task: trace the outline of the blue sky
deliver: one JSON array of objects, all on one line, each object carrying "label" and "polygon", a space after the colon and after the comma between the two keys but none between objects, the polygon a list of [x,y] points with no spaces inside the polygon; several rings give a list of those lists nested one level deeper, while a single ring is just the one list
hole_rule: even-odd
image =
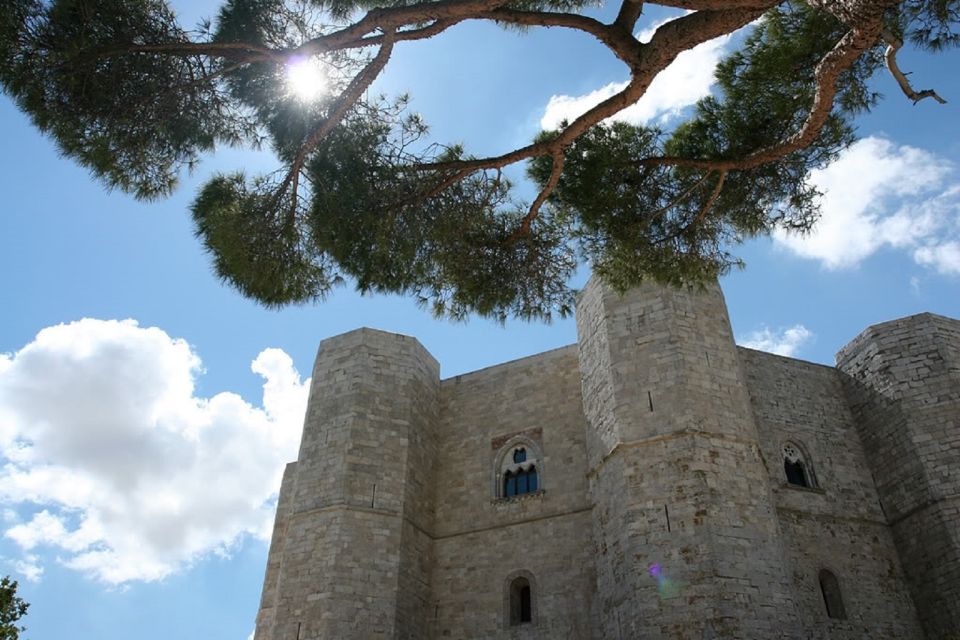
[{"label": "blue sky", "polygon": [[[438,358],[447,377],[575,341],[573,321],[540,324],[437,321],[405,298],[363,297],[342,289],[321,305],[266,311],[218,282],[192,233],[187,207],[200,184],[215,170],[273,170],[270,156],[229,150],[206,160],[167,201],[143,204],[121,193],[108,193],[35,131],[5,97],[0,97],[0,174],[3,186],[0,222],[0,503],[0,571],[20,579],[22,595],[33,604],[26,621],[32,640],[195,637],[242,640],[253,630],[279,471],[295,454],[307,381],[319,340],[365,325],[416,336]],[[832,167],[812,178],[825,192],[823,225],[808,238],[767,238],[738,248],[749,267],[722,280],[739,342],[828,364],[836,350],[870,324],[926,310],[960,318],[960,158],[958,54],[931,56],[903,52],[902,63],[919,89],[934,86],[950,103],[910,105],[886,74],[875,81],[885,100],[858,123],[861,140]],[[409,91],[439,141],[464,141],[474,154],[506,150],[529,140],[540,127],[580,108],[624,79],[622,66],[588,39],[555,30],[507,34],[489,25],[466,24],[431,42],[400,47],[379,86],[384,92]],[[681,60],[628,119],[671,123],[710,86],[708,70],[731,41],[709,43]],[[215,2],[178,3],[187,24],[215,10]],[[665,16],[654,11],[641,22],[642,29]]]}]

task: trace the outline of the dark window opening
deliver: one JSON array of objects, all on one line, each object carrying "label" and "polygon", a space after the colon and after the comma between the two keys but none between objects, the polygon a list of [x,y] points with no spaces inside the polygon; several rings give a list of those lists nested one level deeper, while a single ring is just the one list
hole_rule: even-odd
[{"label": "dark window opening", "polygon": [[511,582],[510,589],[510,623],[512,626],[532,622],[532,594],[529,582],[526,577],[518,577]]},{"label": "dark window opening", "polygon": [[810,485],[807,478],[807,474],[802,460],[791,461],[786,458],[784,462],[785,471],[788,483],[794,485],[804,487],[809,487]]},{"label": "dark window opening", "polygon": [[513,453],[513,463],[521,463],[526,461],[527,457],[526,448],[517,448]]},{"label": "dark window opening", "polygon": [[819,582],[824,601],[825,606],[828,617],[836,619],[846,619],[845,609],[838,581],[835,575],[828,570],[824,569],[819,572]]},{"label": "dark window opening", "polygon": [[516,472],[507,472],[504,477],[504,497],[511,497],[534,492],[538,490],[538,480],[536,468],[534,465],[526,471],[521,470]]},{"label": "dark window opening", "polygon": [[531,599],[531,591],[529,586],[523,586],[520,591],[520,622],[522,623],[531,622],[532,618]]}]

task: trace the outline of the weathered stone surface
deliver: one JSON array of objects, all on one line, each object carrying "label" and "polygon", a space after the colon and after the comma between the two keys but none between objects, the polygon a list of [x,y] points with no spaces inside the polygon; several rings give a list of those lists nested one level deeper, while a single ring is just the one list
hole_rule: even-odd
[{"label": "weathered stone surface", "polygon": [[931,314],[922,314],[870,327],[837,354],[838,368],[844,373],[843,382],[874,477],[879,494],[922,624],[929,638],[960,638],[960,322]]},{"label": "weathered stone surface", "polygon": [[[318,354],[299,458],[285,471],[257,626],[256,640],[304,640],[318,638],[704,639],[951,638],[960,631],[960,322],[926,314],[871,327],[839,353],[837,369],[735,347],[720,288],[672,291],[648,285],[620,297],[591,281],[577,303],[578,344],[442,381],[435,360],[412,338],[363,329],[324,341]],[[510,456],[521,446],[538,475],[537,491],[505,498],[505,478],[521,467]],[[843,618],[829,617],[820,584],[824,570],[835,576],[843,601]],[[531,621],[519,623],[511,612],[510,584],[530,586]],[[785,455],[801,457],[809,487],[787,483]]]}]

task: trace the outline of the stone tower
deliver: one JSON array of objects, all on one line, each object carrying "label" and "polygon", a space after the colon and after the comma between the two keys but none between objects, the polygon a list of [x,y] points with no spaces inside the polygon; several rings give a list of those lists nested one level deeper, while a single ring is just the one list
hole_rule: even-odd
[{"label": "stone tower", "polygon": [[[757,432],[722,294],[716,283],[704,289],[665,290],[648,284],[621,297],[593,280],[580,296],[577,313],[584,410],[587,420],[588,475],[591,479],[597,570],[598,614],[604,638],[795,638],[796,616],[788,588],[777,522]],[[683,585],[683,598],[670,593]]]},{"label": "stone tower", "polygon": [[619,296],[592,279],[577,300],[577,344],[440,381],[438,364],[415,339],[364,328],[323,341],[317,356],[299,456],[284,473],[255,640],[461,640],[858,640],[862,639],[941,640],[960,633],[960,322],[926,314],[872,327],[839,353],[839,369],[736,347],[720,288],[668,289],[648,284]]},{"label": "stone tower", "polygon": [[870,327],[837,354],[838,367],[844,374],[845,389],[858,422],[858,429],[869,458],[884,513],[888,520],[927,638],[960,638],[960,322],[931,314],[922,314]]},{"label": "stone tower", "polygon": [[313,372],[310,397],[298,460],[288,466],[284,474],[255,640],[310,640],[320,638],[424,638],[429,578],[425,571],[430,550],[424,530],[430,528],[431,502],[421,489],[430,485],[423,474],[433,467],[439,376],[438,363],[412,338],[363,328],[322,342]]}]

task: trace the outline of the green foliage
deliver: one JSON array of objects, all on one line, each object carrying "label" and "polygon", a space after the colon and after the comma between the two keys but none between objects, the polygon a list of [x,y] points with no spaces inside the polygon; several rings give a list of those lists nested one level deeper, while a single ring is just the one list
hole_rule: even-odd
[{"label": "green foliage", "polygon": [[[806,180],[809,170],[823,166],[854,139],[849,116],[870,107],[876,99],[865,83],[881,62],[877,54],[866,55],[844,78],[832,115],[814,143],[780,159],[752,168],[727,172],[716,200],[712,200],[720,172],[638,162],[639,159],[662,155],[705,160],[735,160],[774,146],[801,128],[813,102],[815,65],[846,31],[838,21],[798,3],[789,3],[767,13],[739,50],[723,59],[716,72],[720,94],[700,100],[692,117],[670,133],[621,123],[596,126],[574,143],[567,152],[564,173],[549,202],[572,224],[572,235],[597,274],[622,291],[648,278],[667,284],[705,281],[742,264],[727,248],[779,226],[802,232],[809,229],[818,217],[817,193]],[[550,175],[550,158],[538,158],[530,164],[529,175],[543,186]]]},{"label": "green foliage", "polygon": [[231,107],[215,85],[196,81],[210,72],[202,58],[142,53],[116,55],[118,49],[125,50],[139,43],[169,44],[187,42],[187,34],[177,26],[172,11],[160,0],[57,0],[48,4],[34,0],[15,2],[0,24],[0,83],[41,130],[52,136],[64,154],[74,158],[107,184],[147,199],[168,195],[175,187],[178,173],[195,162],[200,152],[212,149],[216,141],[238,142],[249,129],[242,118],[231,116]]},{"label": "green foliage", "polygon": [[277,198],[277,185],[267,177],[254,180],[248,185],[244,174],[215,177],[202,189],[192,207],[197,234],[213,257],[216,273],[246,295],[269,307],[278,307],[291,303],[322,299],[337,280],[325,258],[297,224],[294,204],[290,198]]},{"label": "green foliage", "polygon": [[[522,318],[549,318],[553,310],[565,315],[572,309],[572,295],[563,284],[571,276],[576,263],[565,244],[561,227],[548,216],[538,219],[530,234],[511,238],[526,211],[509,197],[510,183],[495,172],[481,172],[440,189],[450,172],[440,172],[425,179],[405,168],[409,160],[398,156],[385,126],[373,126],[361,119],[342,128],[320,143],[307,171],[315,187],[310,223],[319,244],[357,282],[360,290],[389,291],[410,294],[437,314],[461,318],[472,312],[504,321],[509,315]],[[435,159],[446,161],[460,156],[460,149],[452,148]]]},{"label": "green foliage", "polygon": [[[705,280],[725,271],[735,261],[719,246],[726,230],[722,222],[713,218],[698,220],[700,211],[714,184],[708,179],[697,185],[699,178],[694,173],[656,165],[640,166],[636,159],[660,154],[664,148],[662,131],[621,123],[595,127],[575,142],[566,154],[564,172],[549,201],[550,208],[572,228],[571,236],[596,273],[617,289],[624,290],[648,278],[672,284]],[[545,184],[551,170],[549,158],[539,158],[530,164],[529,175],[540,184]]]},{"label": "green foliage", "polygon": [[960,46],[960,35],[956,28],[960,21],[960,0],[909,0],[902,5],[899,16],[902,30],[906,33],[906,40],[919,47],[933,51],[939,51],[947,48]]},{"label": "green foliage", "polygon": [[[294,206],[288,197],[276,202],[277,182],[261,178],[248,185],[243,175],[219,176],[206,185],[192,208],[198,233],[212,255],[218,274],[245,294],[271,306],[321,299],[344,275],[353,279],[361,291],[409,293],[436,314],[462,319],[472,312],[504,321],[507,317],[549,318],[552,313],[568,314],[572,308],[572,294],[564,284],[576,266],[561,227],[548,216],[537,220],[530,234],[510,239],[525,212],[508,200],[509,183],[495,174],[480,174],[442,188],[450,172],[439,172],[427,179],[408,169],[411,161],[392,141],[393,126],[408,138],[424,131],[416,117],[395,120],[396,106],[378,109],[375,116],[349,118],[323,139],[313,152],[305,171],[312,191]],[[461,151],[454,147],[431,159],[448,160],[459,157]]]},{"label": "green foliage", "polygon": [[0,578],[0,640],[17,640],[26,628],[18,625],[18,621],[26,614],[29,605],[16,595],[18,583],[7,576]]},{"label": "green foliage", "polygon": [[[557,185],[536,215],[496,167],[461,171],[457,164],[474,160],[458,145],[428,145],[428,128],[402,97],[391,102],[366,94],[349,105],[342,94],[363,73],[375,47],[315,46],[311,53],[327,74],[328,95],[306,104],[286,87],[286,70],[306,52],[300,46],[358,19],[366,9],[409,6],[414,0],[225,0],[215,20],[190,33],[179,26],[165,0],[5,0],[0,15],[0,86],[63,151],[108,185],[147,199],[170,194],[180,174],[218,144],[269,144],[283,166],[275,175],[249,178],[242,173],[213,176],[191,206],[197,235],[209,252],[220,277],[246,295],[270,307],[321,300],[336,285],[350,279],[361,290],[407,294],[438,314],[460,319],[474,313],[495,318],[545,319],[571,311],[573,294],[566,284],[581,261],[621,290],[648,278],[675,284],[706,281],[741,263],[730,250],[745,239],[782,227],[803,232],[818,218],[817,194],[805,178],[855,139],[851,118],[877,101],[866,81],[882,66],[880,47],[866,52],[842,75],[832,112],[816,139],[802,149],[750,168],[724,170],[650,161],[658,156],[727,163],[761,154],[800,131],[814,101],[816,65],[844,35],[847,26],[797,0],[772,8],[717,70],[717,93],[700,101],[685,122],[671,130],[618,124],[596,125],[564,148],[564,168]],[[890,9],[886,26],[918,46],[934,50],[959,45],[960,0],[905,0]],[[595,0],[515,0],[504,6],[516,10],[582,12]],[[529,161],[528,174],[541,189],[550,182],[554,158],[544,154]],[[420,12],[400,29],[405,35],[426,25]],[[365,45],[386,38],[383,29],[359,33]],[[544,132],[538,140],[553,141],[558,132]]]}]

